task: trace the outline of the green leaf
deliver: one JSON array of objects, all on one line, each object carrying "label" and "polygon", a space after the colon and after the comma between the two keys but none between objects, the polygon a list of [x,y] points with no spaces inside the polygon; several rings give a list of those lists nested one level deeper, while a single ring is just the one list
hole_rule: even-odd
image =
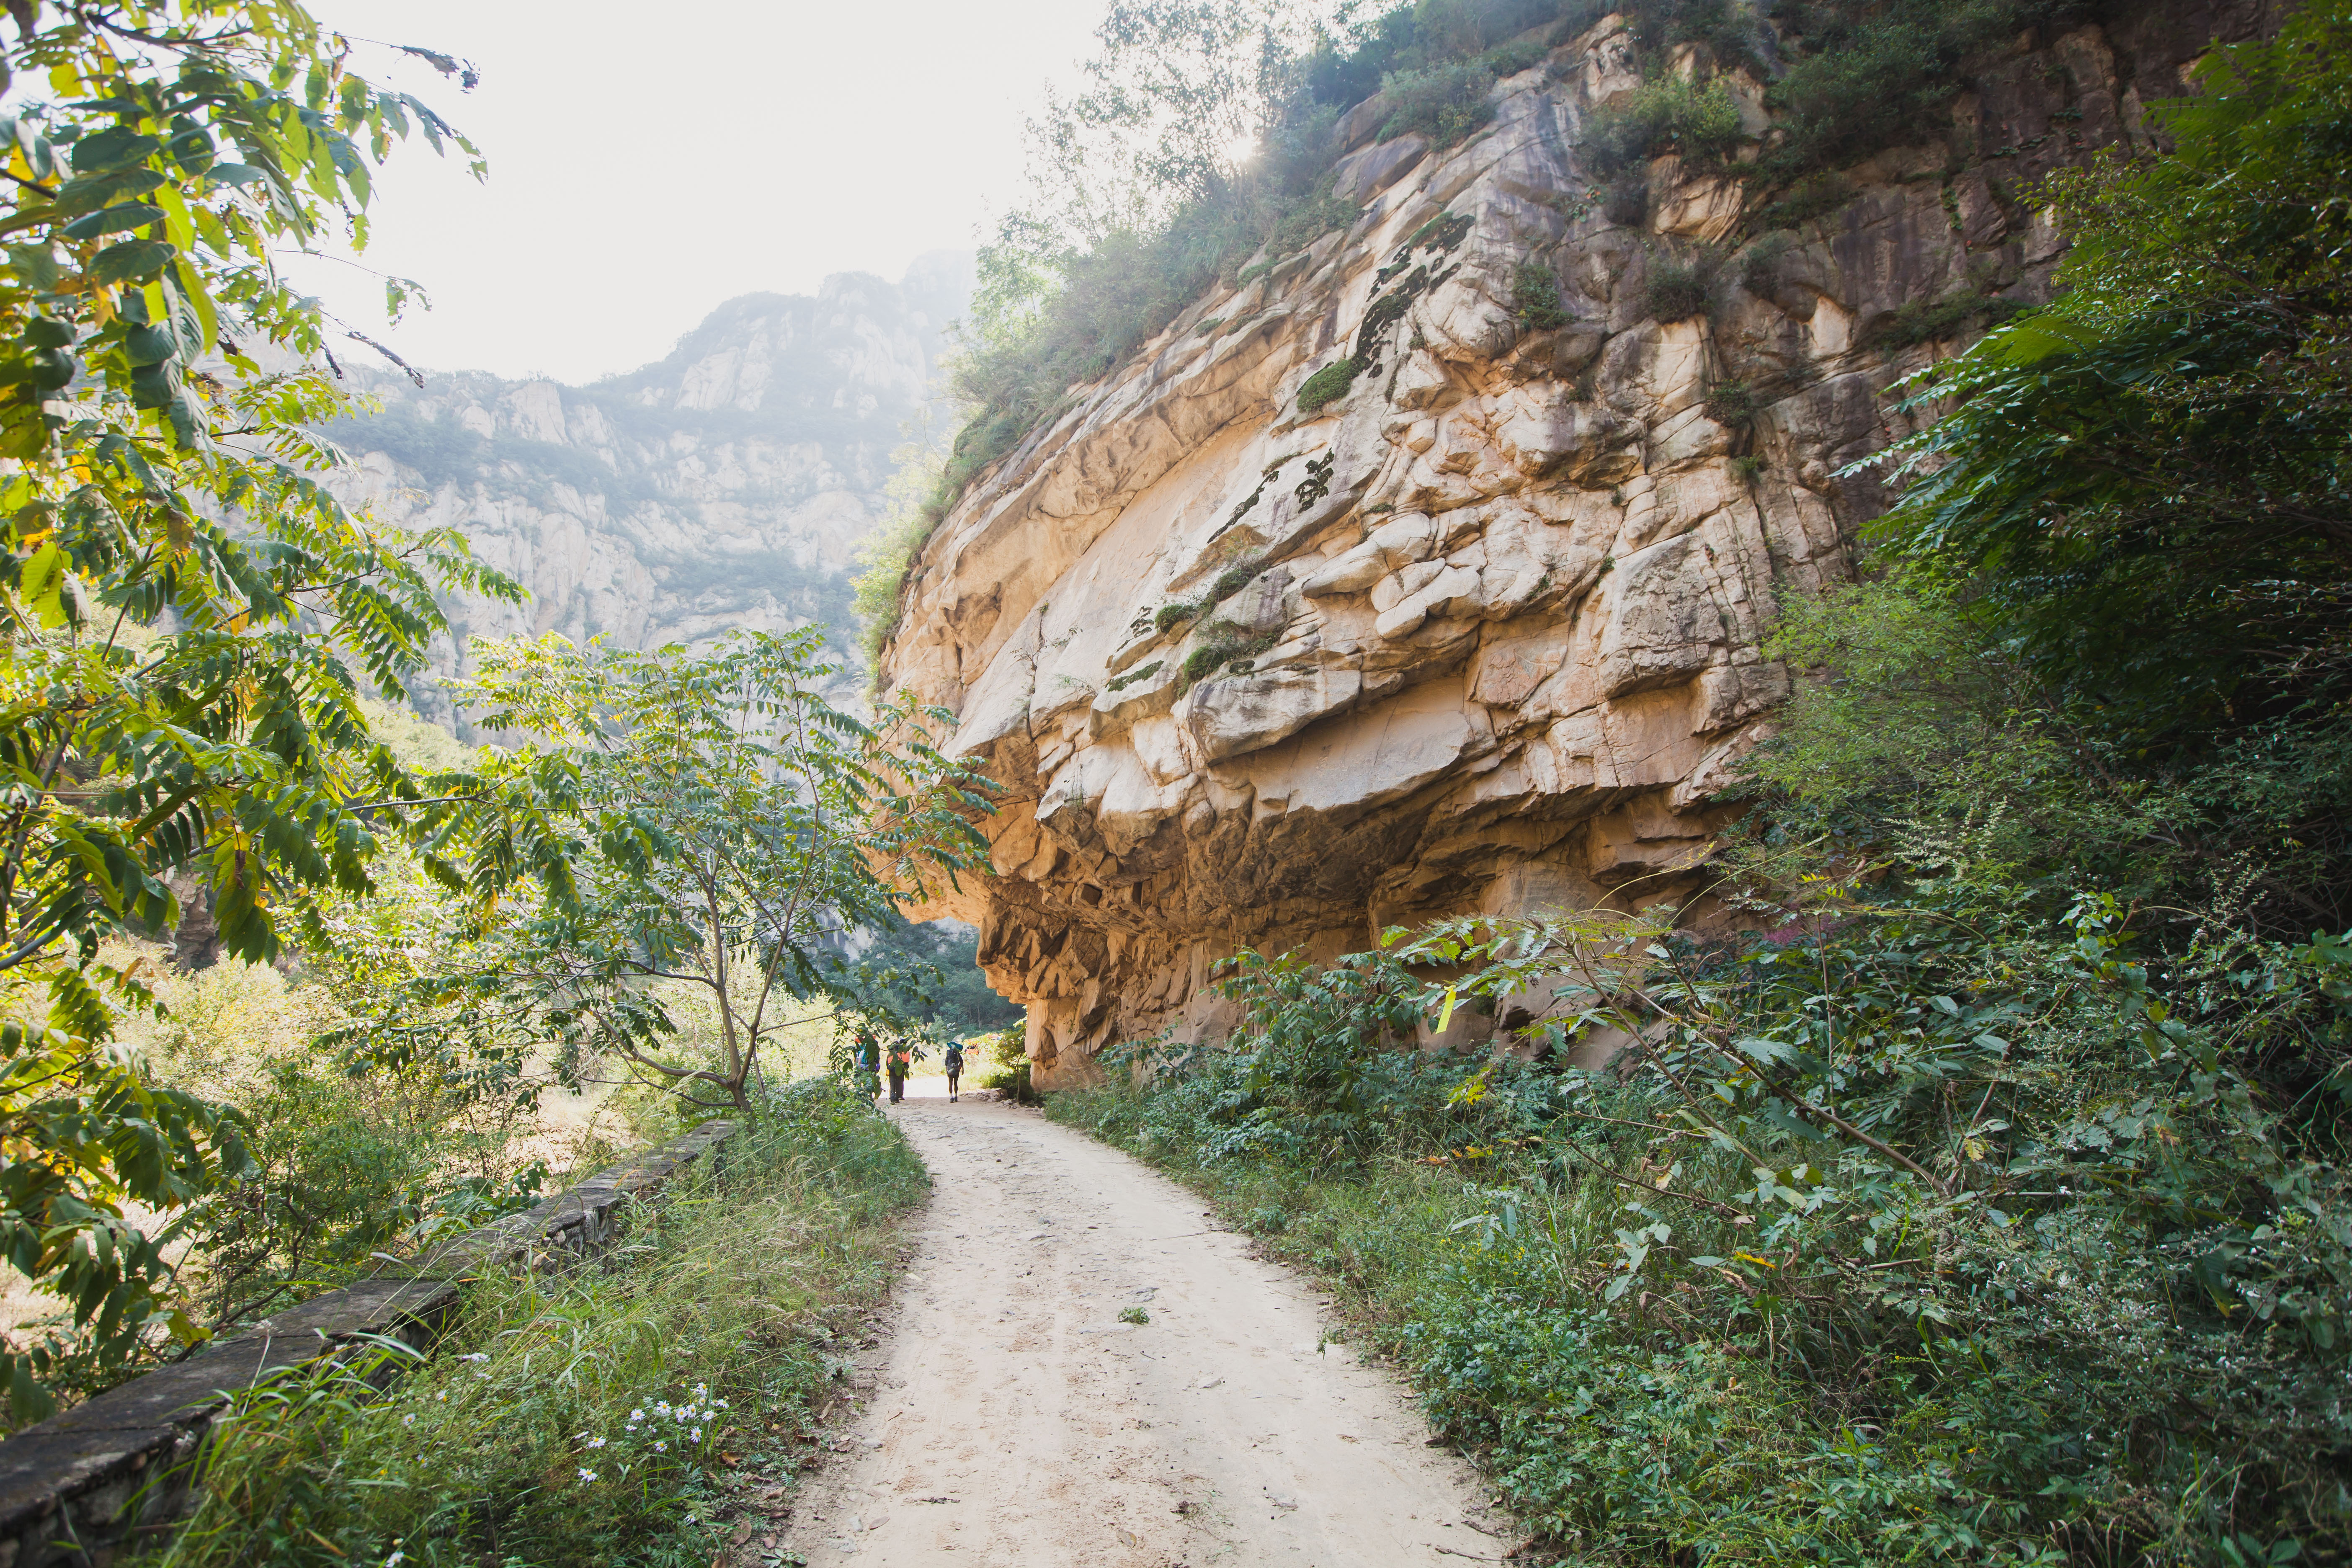
[{"label": "green leaf", "polygon": [[92,262],[89,276],[93,283],[112,285],[152,278],[173,260],[175,248],[163,242],[142,239],[118,243],[100,251]]},{"label": "green leaf", "polygon": [[110,234],[143,227],[163,221],[164,215],[160,207],[146,203],[128,202],[109,206],[67,224],[62,231],[69,237],[79,240],[94,239]]}]

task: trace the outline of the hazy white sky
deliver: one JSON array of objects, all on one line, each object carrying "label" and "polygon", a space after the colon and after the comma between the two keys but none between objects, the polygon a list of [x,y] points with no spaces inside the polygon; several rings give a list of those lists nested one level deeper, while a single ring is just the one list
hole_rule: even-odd
[{"label": "hazy white sky", "polygon": [[720,300],[753,290],[811,292],[827,273],[861,269],[894,279],[923,250],[969,247],[993,213],[1020,195],[1021,128],[1047,79],[1068,80],[1101,12],[1101,0],[673,0],[667,5],[583,0],[313,0],[320,20],[358,38],[423,45],[475,60],[483,79],[472,94],[380,48],[360,47],[354,61],[366,74],[415,90],[475,139],[492,164],[482,186],[415,141],[383,173],[367,264],[424,282],[435,305],[383,333],[381,282],[350,267],[296,262],[297,277],[355,325],[425,365],[584,381],[657,358]]}]

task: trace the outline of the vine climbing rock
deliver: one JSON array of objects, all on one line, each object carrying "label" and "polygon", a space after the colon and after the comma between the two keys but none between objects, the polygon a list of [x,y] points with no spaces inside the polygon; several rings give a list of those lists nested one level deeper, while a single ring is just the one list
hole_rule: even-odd
[{"label": "vine climbing rock", "polygon": [[742,1531],[735,1561],[744,1565],[797,1553],[813,1568],[849,1563],[998,1568],[1171,1568],[1222,1563],[1352,1568],[1501,1559],[1519,1537],[1485,1509],[1467,1464],[1438,1447],[1396,1383],[1327,1336],[1332,1326],[1307,1281],[1254,1256],[1247,1241],[1205,1215],[1200,1200],[1118,1152],[1011,1105],[916,1099],[896,1113],[929,1167],[935,1188],[889,1334],[861,1368],[863,1410],[785,1519]]}]

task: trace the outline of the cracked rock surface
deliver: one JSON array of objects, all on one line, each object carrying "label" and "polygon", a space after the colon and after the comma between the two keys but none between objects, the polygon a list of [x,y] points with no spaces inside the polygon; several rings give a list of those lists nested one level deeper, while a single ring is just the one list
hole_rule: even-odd
[{"label": "cracked rock surface", "polygon": [[[1612,19],[1495,88],[1496,120],[1466,145],[1433,150],[1418,136],[1366,145],[1377,116],[1355,114],[1339,184],[1366,203],[1360,220],[1210,294],[981,479],[919,555],[883,679],[956,714],[952,744],[1005,787],[1002,812],[985,821],[995,873],[933,909],[982,925],[981,963],[999,992],[1027,1005],[1034,1079],[1043,1088],[1087,1081],[1103,1046],[1166,1030],[1196,1040],[1231,1023],[1210,967],[1242,944],[1330,956],[1372,944],[1380,929],[1453,913],[1691,899],[1727,808],[1716,803],[1792,679],[1765,650],[1777,603],[1850,577],[1857,531],[1888,500],[1875,473],[1850,468],[1908,428],[1888,388],[1958,345],[1919,326],[1958,332],[2047,296],[2061,240],[2027,195],[2040,176],[2111,145],[2146,149],[2143,101],[2179,95],[2206,42],[2257,30],[2259,4],[2151,5],[2054,37],[2026,35],[1909,146],[1842,172],[1848,195],[1830,212],[1767,234],[1736,183],[1653,163],[1636,225],[1576,153],[1582,120],[1640,84],[1622,25]],[[1530,264],[1557,279],[1564,325],[1526,326],[1518,284]],[[1661,321],[1666,268],[1712,276],[1706,310]],[[1732,89],[1762,126],[1761,85],[1731,72]]]}]

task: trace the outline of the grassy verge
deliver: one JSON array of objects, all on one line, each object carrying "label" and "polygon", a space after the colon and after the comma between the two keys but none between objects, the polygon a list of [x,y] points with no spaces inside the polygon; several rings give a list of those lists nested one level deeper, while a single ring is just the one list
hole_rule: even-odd
[{"label": "grassy verge", "polygon": [[[2015,1086],[2073,1070],[2050,1108],[2015,1091],[2018,1154],[1997,1208],[1964,1163],[1940,1198],[1870,1158],[1884,1143],[1843,1148],[1754,1096],[1759,1115],[1733,1119],[1740,1083],[1694,1049],[1660,1050],[1620,1077],[1366,1047],[1365,1027],[1402,982],[1370,963],[1325,975],[1268,962],[1236,982],[1255,1005],[1237,1044],[1169,1066],[1154,1082],[1051,1095],[1047,1115],[1129,1151],[1190,1185],[1276,1258],[1311,1270],[1333,1289],[1366,1347],[1401,1364],[1438,1430],[1480,1465],[1498,1495],[1559,1555],[1591,1563],[2215,1563],[2341,1562],[2340,1415],[2326,1388],[2342,1358],[2241,1306],[2224,1311],[2189,1295],[2184,1279],[2212,1241],[2147,1230],[2141,1184],[2061,1121],[2082,1100],[2128,1105],[2085,1045],[2106,1018],[2088,983],[2039,1021],[2051,1044],[1994,1041]],[[2163,1178],[2201,1188],[2261,1165],[2267,1121],[2213,1118],[2184,1100],[2163,1130],[2210,1170],[2177,1161]],[[2306,1220],[2263,1263],[2315,1301],[2343,1273],[2341,1250]],[[1753,964],[1746,1016],[1759,1027],[1773,1004]],[[1790,973],[1851,961],[1851,949],[1789,959]],[[1900,1052],[1882,1048],[1864,1088],[1901,1072]],[[1867,1107],[1874,1126],[1892,1131],[1891,1097]],[[1977,1009],[1951,1001],[1958,1030],[1980,1029]]]},{"label": "grassy verge", "polygon": [[767,1508],[802,1466],[860,1318],[881,1301],[898,1260],[898,1220],[927,1194],[923,1168],[898,1131],[852,1096],[824,1081],[793,1085],[728,1145],[719,1168],[693,1173],[650,1206],[607,1267],[561,1276],[484,1280],[441,1352],[374,1394],[394,1352],[287,1379],[249,1394],[204,1457],[205,1500],[187,1529],[156,1554],[170,1564],[708,1564],[719,1548],[730,1506],[756,1489]]},{"label": "grassy verge", "polygon": [[[1279,1259],[1309,1271],[1331,1290],[1363,1345],[1406,1373],[1437,1430],[1473,1458],[1503,1500],[1557,1552],[1587,1563],[1901,1563],[1939,1555],[1922,1530],[1963,1440],[1931,1418],[1863,1436],[1797,1386],[1802,1378],[1753,1323],[1693,1324],[1664,1280],[1629,1301],[1608,1295],[1625,1237],[1646,1222],[1617,1183],[1597,1175],[1568,1179],[1541,1153],[1461,1142],[1471,1153],[1413,1153],[1426,1142],[1442,1150],[1446,1128],[1430,1118],[1398,1123],[1389,1151],[1336,1167],[1225,1154],[1189,1114],[1204,1095],[1123,1086],[1049,1095],[1046,1115],[1125,1149],[1187,1184]],[[1729,1225],[1719,1238],[1676,1233],[1684,1254],[1739,1250]],[[2019,1561],[2018,1555],[1960,1551],[1962,1561]]]}]

